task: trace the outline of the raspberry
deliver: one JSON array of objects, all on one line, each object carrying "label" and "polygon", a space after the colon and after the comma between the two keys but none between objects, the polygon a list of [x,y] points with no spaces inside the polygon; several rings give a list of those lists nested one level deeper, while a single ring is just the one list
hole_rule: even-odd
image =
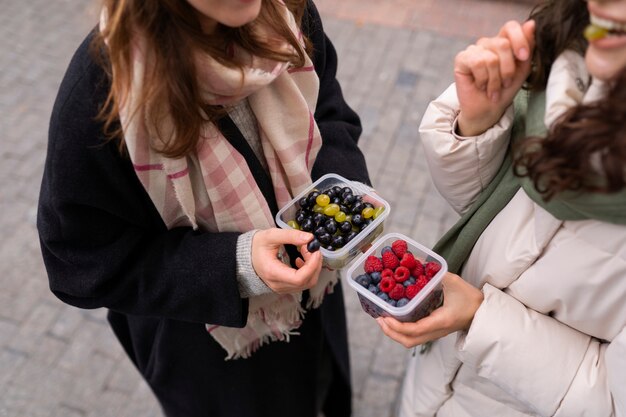
[{"label": "raspberry", "polygon": [[411,275],[416,278],[420,277],[420,276],[425,274],[425,272],[424,265],[418,260],[416,260],[416,265],[415,267],[411,269]]},{"label": "raspberry", "polygon": [[410,272],[406,267],[400,266],[396,268],[394,276],[395,280],[399,283],[403,282],[409,278],[410,276]]},{"label": "raspberry", "polygon": [[400,260],[408,250],[407,243],[406,241],[399,239],[392,243],[392,249],[393,251]]},{"label": "raspberry", "polygon": [[429,280],[425,275],[421,275],[417,280],[415,285],[417,286],[419,290],[420,290],[426,286],[428,284]]},{"label": "raspberry", "polygon": [[427,262],[425,266],[425,273],[428,278],[432,278],[441,268],[441,264],[434,262]]},{"label": "raspberry", "polygon": [[388,277],[390,278],[394,278],[394,271],[391,269],[384,269],[381,274],[382,278]]},{"label": "raspberry", "polygon": [[364,267],[365,272],[370,274],[373,272],[380,272],[383,270],[383,266],[382,262],[378,257],[374,256],[368,256],[365,262]]},{"label": "raspberry", "polygon": [[402,258],[399,264],[411,270],[417,265],[417,261],[412,253],[405,253]]},{"label": "raspberry", "polygon": [[379,285],[380,290],[383,292],[387,293],[393,289],[396,284],[394,279],[386,277],[383,277]]},{"label": "raspberry", "polygon": [[396,300],[398,300],[405,297],[405,289],[403,285],[401,284],[395,284],[395,285],[389,293],[390,298]]},{"label": "raspberry", "polygon": [[414,298],[420,290],[422,288],[420,288],[416,285],[411,285],[407,287],[405,292],[406,298],[408,298],[410,300]]},{"label": "raspberry", "polygon": [[386,252],[382,254],[382,261],[384,268],[394,270],[398,267],[400,263],[398,259],[394,253],[392,252]]}]

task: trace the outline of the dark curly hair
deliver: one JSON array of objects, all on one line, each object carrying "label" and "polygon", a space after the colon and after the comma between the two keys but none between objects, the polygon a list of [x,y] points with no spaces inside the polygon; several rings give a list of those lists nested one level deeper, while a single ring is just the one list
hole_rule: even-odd
[{"label": "dark curly hair", "polygon": [[563,190],[610,193],[622,190],[626,184],[626,70],[613,80],[606,99],[593,103],[576,106],[565,113],[544,138],[527,138],[515,150],[514,171],[518,176],[527,175],[533,182],[536,189],[543,194],[546,201]]},{"label": "dark curly hair", "polygon": [[[528,176],[547,202],[560,192],[568,190],[584,192],[613,193],[622,190],[626,184],[626,68],[610,82],[606,98],[597,102],[577,106],[569,110],[553,125],[545,138],[527,138],[514,148],[514,173],[519,176]],[[530,17],[536,20],[536,48],[533,58],[533,71],[524,88],[533,91],[545,89],[548,76],[553,62],[560,53],[569,48],[583,54],[586,44],[582,34],[588,20],[588,13],[585,2],[568,0],[549,0],[535,10]]]}]

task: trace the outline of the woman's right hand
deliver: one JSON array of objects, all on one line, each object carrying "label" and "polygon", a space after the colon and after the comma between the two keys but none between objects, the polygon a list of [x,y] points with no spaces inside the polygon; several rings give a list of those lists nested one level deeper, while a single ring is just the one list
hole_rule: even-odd
[{"label": "woman's right hand", "polygon": [[482,38],[456,56],[454,70],[457,93],[460,105],[460,112],[458,118],[458,133],[464,136],[475,136],[481,134],[498,122],[530,73],[532,53],[534,46],[534,34],[535,24],[532,20],[521,24],[515,21],[509,21],[500,30],[497,36],[489,38]]},{"label": "woman's right hand", "polygon": [[[277,293],[292,293],[311,288],[316,284],[322,267],[322,260],[320,251],[310,253],[307,249],[307,243],[312,240],[313,235],[302,231],[271,228],[272,229],[261,230],[255,233],[252,242],[252,264],[257,274],[271,290]],[[298,269],[291,268],[278,258],[278,254],[281,247],[287,244],[292,244],[298,246],[303,258],[298,264]]]}]

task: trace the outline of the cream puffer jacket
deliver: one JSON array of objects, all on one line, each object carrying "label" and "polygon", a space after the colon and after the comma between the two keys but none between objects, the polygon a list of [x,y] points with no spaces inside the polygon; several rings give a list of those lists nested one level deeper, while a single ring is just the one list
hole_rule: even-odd
[{"label": "cream puffer jacket", "polygon": [[[403,417],[430,416],[445,417],[592,416],[626,416],[626,227],[594,221],[560,221],[532,201],[521,189],[480,236],[460,275],[483,291],[485,297],[467,333],[452,334],[434,343],[428,354],[412,356],[406,375],[399,415]],[[460,214],[467,209],[498,170],[507,149],[513,113],[510,107],[498,124],[479,137],[463,138],[453,134],[459,107],[454,84],[429,106],[420,126],[421,137],[433,179],[439,191]],[[601,96],[602,90],[595,81],[587,88],[588,77],[582,56],[566,51],[553,65],[546,92],[546,122],[548,126],[568,108],[577,103],[591,101]]]}]

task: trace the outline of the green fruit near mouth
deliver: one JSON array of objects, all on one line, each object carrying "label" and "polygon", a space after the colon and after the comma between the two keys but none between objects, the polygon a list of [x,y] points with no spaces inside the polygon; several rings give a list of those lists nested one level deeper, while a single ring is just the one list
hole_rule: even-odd
[{"label": "green fruit near mouth", "polygon": [[583,35],[588,41],[592,41],[601,39],[607,36],[608,30],[594,24],[589,24],[585,29]]}]

